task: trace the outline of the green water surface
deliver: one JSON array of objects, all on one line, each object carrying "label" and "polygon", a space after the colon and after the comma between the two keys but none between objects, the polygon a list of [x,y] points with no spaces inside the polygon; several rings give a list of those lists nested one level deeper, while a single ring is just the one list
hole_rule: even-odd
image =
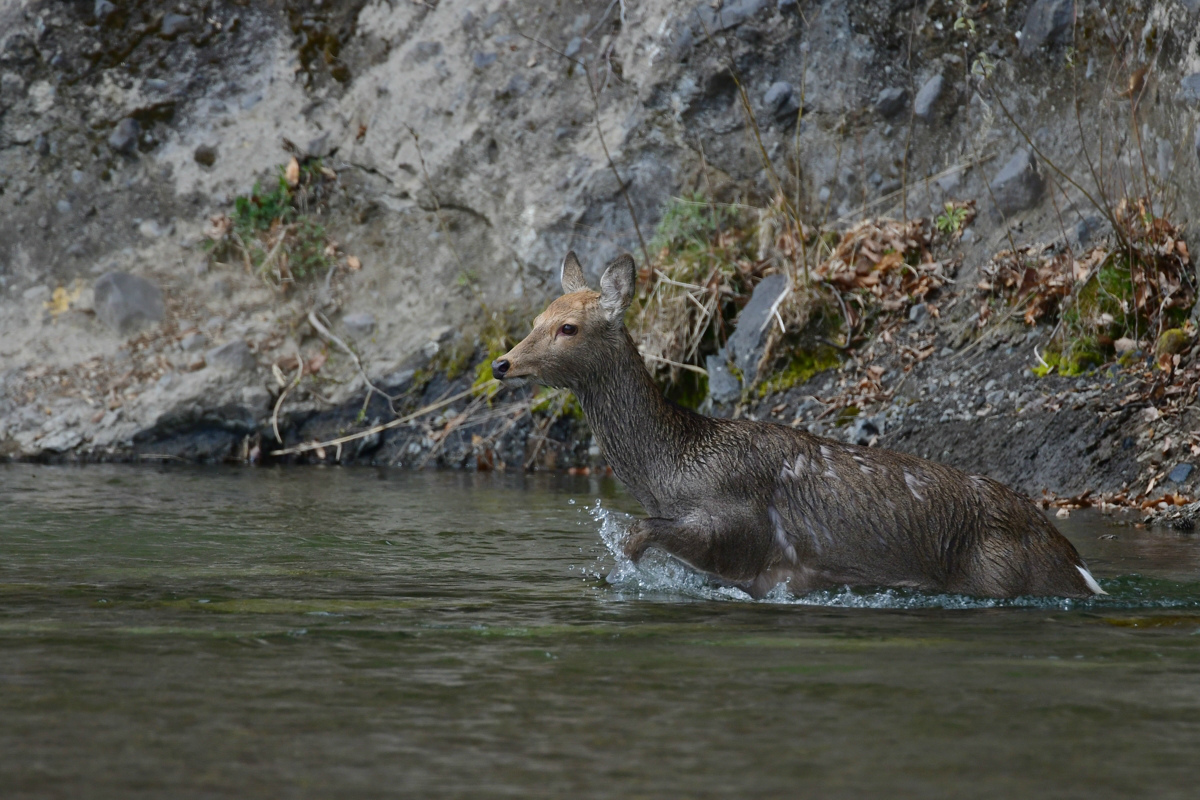
[{"label": "green water surface", "polygon": [[662,558],[637,569],[615,562],[607,546],[635,506],[612,481],[567,477],[329,469],[82,467],[0,466],[0,797],[433,797],[1194,798],[1200,796],[1200,537],[1132,527],[1092,514],[1060,522],[1112,597],[1086,603],[1027,599],[1010,603],[886,592],[836,592],[758,602],[712,587]]}]

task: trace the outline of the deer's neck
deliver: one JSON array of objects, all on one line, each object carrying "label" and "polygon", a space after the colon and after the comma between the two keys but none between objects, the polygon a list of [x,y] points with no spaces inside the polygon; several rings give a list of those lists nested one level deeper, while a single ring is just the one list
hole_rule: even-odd
[{"label": "deer's neck", "polygon": [[667,401],[644,366],[644,362],[627,333],[622,331],[624,341],[618,349],[617,357],[609,359],[571,388],[578,398],[592,430],[617,476],[648,509],[657,504],[661,493],[674,481],[685,460],[688,441],[705,419]]}]

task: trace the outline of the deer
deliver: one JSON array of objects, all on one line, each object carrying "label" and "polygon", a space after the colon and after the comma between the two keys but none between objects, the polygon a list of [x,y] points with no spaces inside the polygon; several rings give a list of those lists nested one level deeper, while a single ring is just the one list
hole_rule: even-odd
[{"label": "deer", "polygon": [[655,547],[723,585],[733,585],[759,600],[783,583],[794,596],[842,586],[887,588],[999,598],[1042,596],[1085,598],[1106,594],[1074,547],[1030,500],[996,481],[901,452],[840,442],[779,423],[705,416],[673,403],[660,392],[623,320],[636,292],[637,270],[632,256],[623,254],[605,266],[597,292],[589,289],[578,257],[571,251],[563,260],[560,273],[562,292],[535,320],[530,334],[491,364],[493,376],[504,383],[533,382],[574,392],[611,470],[648,514],[632,522],[620,546],[634,564]]}]

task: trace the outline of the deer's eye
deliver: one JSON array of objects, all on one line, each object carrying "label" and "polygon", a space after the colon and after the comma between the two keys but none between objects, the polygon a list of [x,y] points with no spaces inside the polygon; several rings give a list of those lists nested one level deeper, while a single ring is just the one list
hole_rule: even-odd
[{"label": "deer's eye", "polygon": [[561,326],[559,333],[566,336],[573,336],[577,334],[578,330],[577,326],[568,323]]}]

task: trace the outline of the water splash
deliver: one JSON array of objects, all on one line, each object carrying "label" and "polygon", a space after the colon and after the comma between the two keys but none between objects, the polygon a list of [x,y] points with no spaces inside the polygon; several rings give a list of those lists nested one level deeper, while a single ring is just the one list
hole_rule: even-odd
[{"label": "water splash", "polygon": [[1180,609],[1200,608],[1200,585],[1177,583],[1135,575],[1127,575],[1100,581],[1109,595],[1085,600],[1054,597],[1025,596],[1005,599],[985,598],[946,593],[933,594],[904,589],[880,589],[843,587],[795,595],[781,583],[763,598],[757,601],[737,587],[719,585],[709,577],[692,569],[680,561],[652,548],[637,565],[624,555],[622,543],[634,519],[632,515],[605,509],[599,500],[584,508],[596,523],[605,549],[586,572],[597,578],[603,578],[620,599],[729,601],[860,609],[950,609],[1031,608],[1065,610],[1082,609],[1110,610],[1136,608]]}]

